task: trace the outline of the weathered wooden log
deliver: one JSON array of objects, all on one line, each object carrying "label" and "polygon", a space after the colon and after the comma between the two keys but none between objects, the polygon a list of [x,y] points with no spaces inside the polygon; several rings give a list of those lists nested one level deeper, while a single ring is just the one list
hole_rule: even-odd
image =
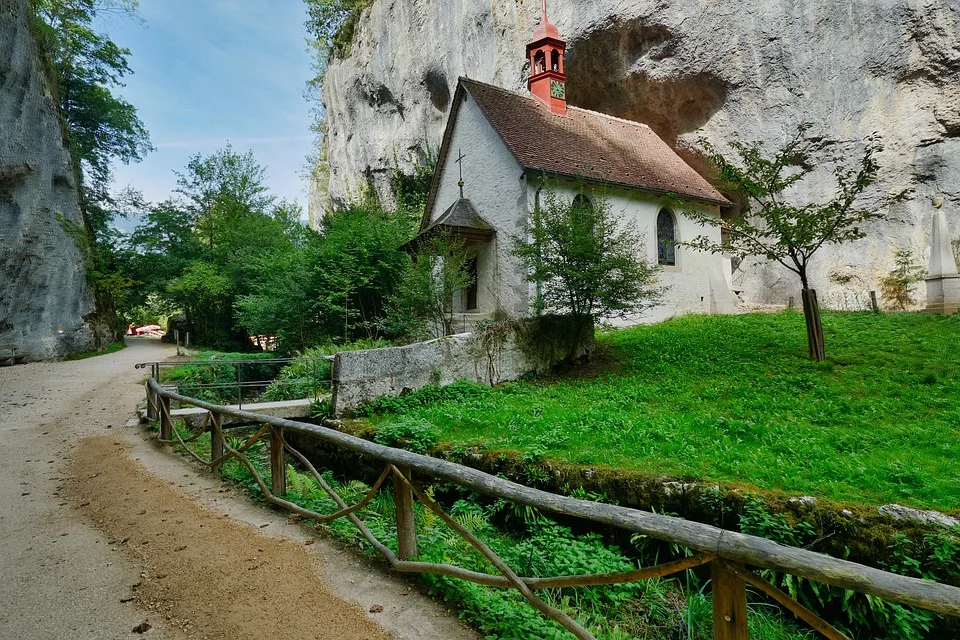
[{"label": "weathered wooden log", "polygon": [[205,402],[161,389],[156,381],[149,381],[157,393],[163,397],[254,422],[259,422],[301,433],[399,467],[407,467],[419,474],[451,482],[484,494],[544,510],[621,528],[700,551],[715,554],[732,562],[769,569],[871,595],[904,605],[919,607],[947,615],[960,617],[960,588],[931,581],[903,576],[799,548],[786,546],[764,538],[727,531],[712,526],[664,515],[557,495],[534,489],[450,462],[380,445],[326,427],[255,414]]}]

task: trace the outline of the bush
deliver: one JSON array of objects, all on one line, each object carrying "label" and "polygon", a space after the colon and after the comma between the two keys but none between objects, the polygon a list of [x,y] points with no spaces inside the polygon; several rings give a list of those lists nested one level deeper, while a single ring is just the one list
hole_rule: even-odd
[{"label": "bush", "polygon": [[299,359],[284,367],[271,385],[265,391],[261,399],[267,402],[299,399],[313,397],[322,391],[329,390],[332,373],[332,362],[323,360],[312,360],[326,356],[332,356],[340,352],[384,348],[391,345],[384,340],[374,340],[366,339],[343,345],[328,344],[308,349],[301,354]]},{"label": "bush", "polygon": [[421,454],[426,453],[436,445],[440,436],[439,431],[423,420],[412,418],[403,418],[395,422],[382,426],[376,433],[374,437],[375,442],[387,446],[403,448]]},{"label": "bush", "polygon": [[365,417],[373,415],[388,413],[402,413],[420,407],[439,402],[459,402],[489,394],[490,388],[486,386],[466,380],[460,380],[448,386],[427,386],[419,390],[398,396],[388,396],[382,397],[355,410],[354,415],[358,417]]}]

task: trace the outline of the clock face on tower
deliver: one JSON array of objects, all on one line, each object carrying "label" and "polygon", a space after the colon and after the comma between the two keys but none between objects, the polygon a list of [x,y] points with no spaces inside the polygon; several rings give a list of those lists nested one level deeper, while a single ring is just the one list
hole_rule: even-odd
[{"label": "clock face on tower", "polygon": [[553,79],[552,78],[550,86],[550,93],[552,97],[558,99],[565,100],[565,83],[559,80]]}]

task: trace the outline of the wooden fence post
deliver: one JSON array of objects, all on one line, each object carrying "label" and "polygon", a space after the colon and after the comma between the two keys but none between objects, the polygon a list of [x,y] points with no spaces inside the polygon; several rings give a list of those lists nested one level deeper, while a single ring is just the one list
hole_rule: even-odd
[{"label": "wooden fence post", "polygon": [[146,416],[148,421],[153,422],[158,420],[156,401],[156,396],[148,381],[145,386],[146,392]]},{"label": "wooden fence post", "polygon": [[286,496],[286,473],[285,454],[283,444],[283,429],[276,427],[271,427],[270,453],[271,465],[272,494],[279,496]]},{"label": "wooden fence post", "polygon": [[158,396],[160,427],[160,441],[170,442],[173,438],[173,426],[170,405],[170,399],[163,396]]},{"label": "wooden fence post", "polygon": [[747,621],[746,584],[734,571],[735,565],[728,564],[721,560],[716,560],[711,563],[711,576],[713,599],[714,629],[714,640],[749,640]]},{"label": "wooden fence post", "polygon": [[879,314],[880,312],[876,291],[872,290],[869,293],[870,299],[871,309],[874,313]]},{"label": "wooden fence post", "polygon": [[211,411],[211,423],[210,427],[211,437],[211,469],[214,473],[218,473],[222,467],[222,462],[214,462],[223,456],[224,450],[224,442],[220,430],[222,427],[222,415]]},{"label": "wooden fence post", "polygon": [[[409,560],[419,555],[414,507],[414,498],[412,490],[398,477],[394,474],[393,481],[396,509],[396,518],[399,558],[403,560]],[[413,481],[411,468],[399,467],[399,471],[411,482]]]}]

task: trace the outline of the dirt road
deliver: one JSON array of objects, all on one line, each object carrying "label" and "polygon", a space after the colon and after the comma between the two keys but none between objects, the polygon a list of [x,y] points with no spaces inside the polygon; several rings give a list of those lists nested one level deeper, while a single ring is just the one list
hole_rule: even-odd
[{"label": "dirt road", "polygon": [[133,363],[162,359],[174,353],[155,341],[131,340],[131,346],[118,353],[81,361],[0,368],[0,575],[0,638],[7,640],[73,637],[93,640],[139,637],[169,638],[254,638],[378,639],[392,637],[431,640],[476,639],[452,615],[396,577],[289,523],[283,513],[257,507],[203,471],[150,442],[137,427],[125,426],[143,392]]}]

